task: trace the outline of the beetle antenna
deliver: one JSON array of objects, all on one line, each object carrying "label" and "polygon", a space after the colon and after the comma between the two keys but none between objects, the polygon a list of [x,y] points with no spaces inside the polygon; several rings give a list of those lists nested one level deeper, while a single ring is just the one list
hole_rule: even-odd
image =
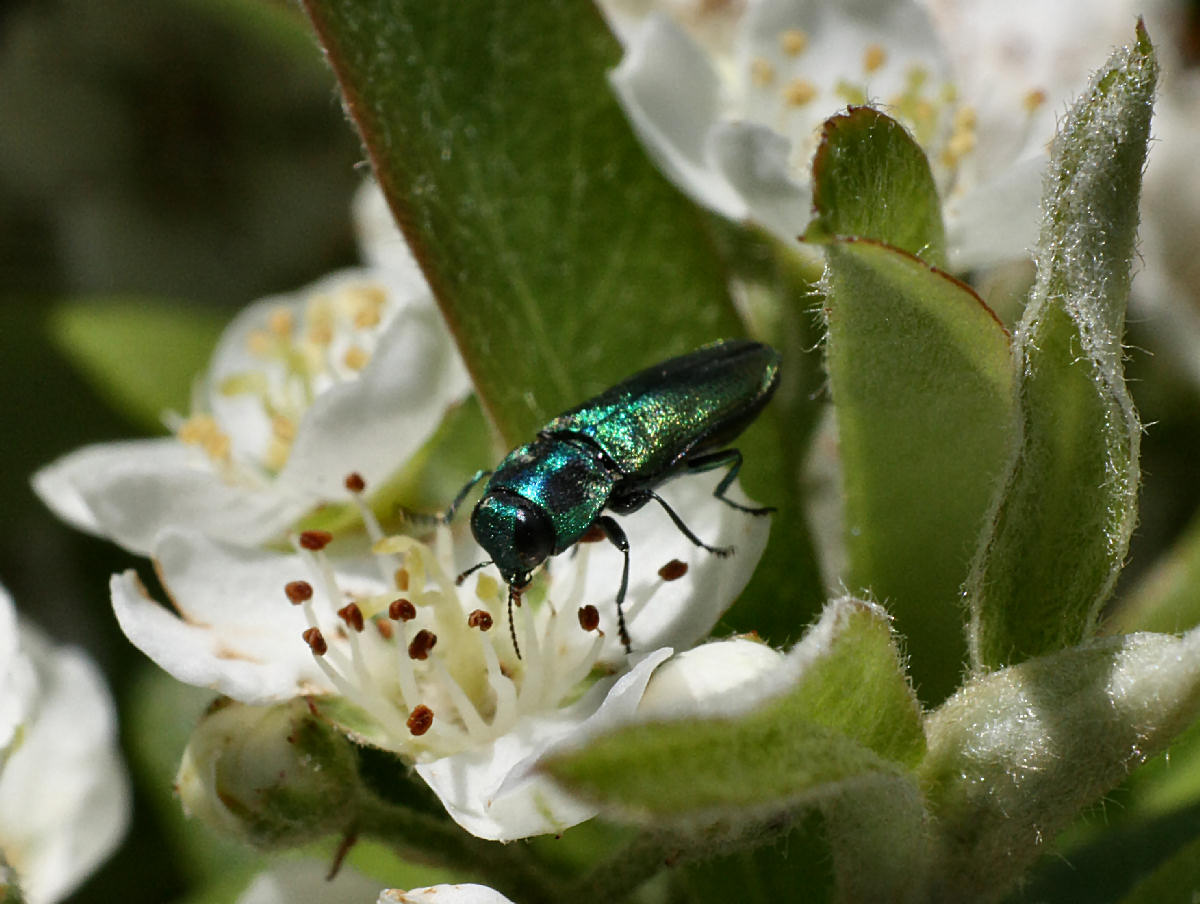
[{"label": "beetle antenna", "polygon": [[455,585],[460,586],[469,575],[480,569],[489,565],[493,564],[492,560],[486,560],[470,567],[458,575],[455,579]]},{"label": "beetle antenna", "polygon": [[512,644],[518,660],[522,659],[521,653],[519,648],[513,615],[513,603],[515,598],[518,607],[521,603],[520,598],[520,593],[510,584],[508,588],[508,617]]}]

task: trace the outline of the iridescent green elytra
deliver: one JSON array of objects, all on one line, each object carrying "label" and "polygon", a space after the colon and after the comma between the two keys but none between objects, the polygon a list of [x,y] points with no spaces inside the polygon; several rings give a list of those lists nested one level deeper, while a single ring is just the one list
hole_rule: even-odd
[{"label": "iridescent green elytra", "polygon": [[461,574],[460,578],[494,561],[509,588],[510,631],[519,657],[511,615],[512,600],[529,583],[532,571],[547,558],[567,550],[595,527],[624,554],[624,569],[616,600],[620,640],[631,651],[622,608],[629,575],[629,544],[619,524],[603,510],[628,515],[655,499],[690,542],[722,557],[733,551],[704,544],[653,489],[674,476],[728,467],[713,495],[732,507],[757,516],[773,509],[744,507],[724,497],[742,465],[741,452],[724,446],[744,430],[768,402],[778,383],[780,356],[770,346],[746,340],[725,340],[650,367],[548,422],[534,441],[511,452],[493,472],[480,471],[462,491],[446,515],[448,521],[472,487],[491,473],[483,495],[470,516],[475,539],[493,558]]}]

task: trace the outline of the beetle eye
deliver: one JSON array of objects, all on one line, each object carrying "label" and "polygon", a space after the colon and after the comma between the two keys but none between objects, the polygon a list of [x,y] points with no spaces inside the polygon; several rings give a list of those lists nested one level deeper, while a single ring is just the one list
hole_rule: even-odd
[{"label": "beetle eye", "polygon": [[554,536],[553,529],[543,514],[522,505],[516,511],[513,538],[513,547],[521,559],[530,570],[551,555],[554,547]]}]

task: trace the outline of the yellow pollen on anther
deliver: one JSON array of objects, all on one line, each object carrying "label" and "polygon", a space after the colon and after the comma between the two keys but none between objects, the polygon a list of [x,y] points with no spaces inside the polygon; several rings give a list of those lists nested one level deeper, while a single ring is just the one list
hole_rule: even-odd
[{"label": "yellow pollen on anther", "polygon": [[863,67],[865,72],[870,73],[877,72],[885,63],[887,59],[887,53],[885,49],[882,45],[873,43],[867,46],[863,55]]},{"label": "yellow pollen on anther", "polygon": [[492,576],[485,574],[481,574],[477,580],[475,591],[477,598],[484,600],[488,600],[494,598],[499,595],[499,583]]},{"label": "yellow pollen on anther", "polygon": [[972,131],[962,131],[952,135],[949,140],[942,156],[944,162],[949,166],[954,166],[965,156],[973,150],[976,144],[976,134]]},{"label": "yellow pollen on anther", "polygon": [[809,38],[806,32],[801,29],[795,28],[784,30],[780,36],[780,45],[783,52],[790,56],[797,56],[805,51],[808,45]]},{"label": "yellow pollen on anther", "polygon": [[291,443],[295,438],[297,430],[295,421],[286,416],[276,414],[272,419],[271,423],[273,436],[279,440],[284,442]]},{"label": "yellow pollen on anther", "polygon": [[349,369],[353,371],[360,371],[366,366],[370,359],[369,355],[364,349],[359,346],[350,346],[345,352],[343,356],[343,364]]},{"label": "yellow pollen on anther", "polygon": [[359,329],[369,329],[375,327],[381,322],[383,309],[387,299],[386,290],[381,286],[368,284],[348,288],[345,292],[345,301],[351,312],[351,319],[355,327]]},{"label": "yellow pollen on anther", "polygon": [[817,88],[811,81],[800,78],[791,80],[783,91],[784,100],[789,107],[801,107],[811,102],[817,96]]},{"label": "yellow pollen on anther", "polygon": [[247,348],[254,357],[265,358],[273,353],[277,345],[277,340],[272,334],[265,330],[252,330],[247,336]]},{"label": "yellow pollen on anther", "polygon": [[765,59],[760,57],[753,59],[750,65],[751,78],[756,85],[763,87],[770,85],[775,80],[775,70],[771,63]]},{"label": "yellow pollen on anther", "polygon": [[1023,100],[1023,104],[1027,113],[1032,113],[1047,102],[1047,93],[1040,89],[1034,89],[1027,92]]},{"label": "yellow pollen on anther", "polygon": [[287,308],[280,306],[271,310],[267,319],[267,329],[277,337],[290,337],[294,326],[294,313]]},{"label": "yellow pollen on anther", "polygon": [[964,105],[958,109],[955,113],[953,121],[953,129],[955,133],[966,131],[973,131],[977,124],[977,114],[975,108],[968,105]]},{"label": "yellow pollen on anther", "polygon": [[222,431],[212,416],[207,414],[198,414],[186,419],[177,431],[177,438],[185,444],[199,447],[214,461],[225,461],[230,457],[231,443],[229,436]]}]

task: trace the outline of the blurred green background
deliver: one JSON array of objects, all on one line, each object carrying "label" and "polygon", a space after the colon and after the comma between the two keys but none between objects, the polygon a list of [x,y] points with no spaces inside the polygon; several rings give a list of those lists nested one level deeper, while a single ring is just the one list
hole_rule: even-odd
[{"label": "blurred green background", "polygon": [[[118,631],[107,600],[108,575],[136,564],[136,559],[61,525],[34,497],[27,480],[36,468],[85,443],[137,435],[143,427],[121,416],[69,360],[55,336],[55,312],[68,302],[99,297],[180,306],[215,328],[232,312],[262,295],[290,290],[357,259],[348,206],[363,171],[362,151],[343,113],[332,77],[296,6],[264,0],[6,0],[0,7],[0,362],[0,428],[6,465],[0,472],[0,507],[7,525],[0,533],[0,577],[25,615],[58,639],[85,647],[104,668],[124,716],[153,705],[165,711],[203,704],[203,694],[175,699]],[[1130,378],[1148,431],[1145,437],[1143,515],[1125,582],[1135,581],[1188,522],[1200,503],[1200,393],[1142,350],[1137,323],[1131,323]],[[188,896],[205,868],[177,848],[178,816],[162,779],[184,738],[163,738],[147,774],[145,744],[129,734],[136,719],[125,719],[123,729],[136,788],[134,827],[120,850],[73,899],[79,901],[159,902]],[[137,348],[119,350],[136,366]]]}]

